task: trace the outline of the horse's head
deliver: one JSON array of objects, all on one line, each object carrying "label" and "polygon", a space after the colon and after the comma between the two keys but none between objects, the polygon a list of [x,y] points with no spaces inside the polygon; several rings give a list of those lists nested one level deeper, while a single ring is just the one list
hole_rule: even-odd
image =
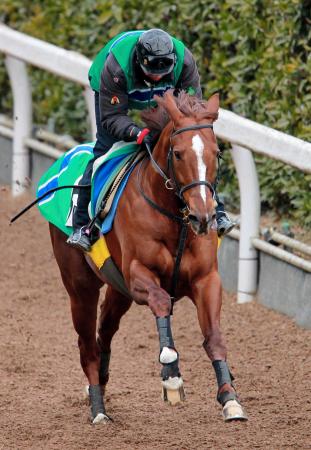
[{"label": "horse's head", "polygon": [[188,218],[195,233],[201,235],[206,234],[214,223],[216,218],[214,184],[216,176],[218,148],[212,124],[218,118],[219,102],[218,94],[213,95],[208,101],[202,101],[183,92],[176,99],[169,90],[163,97],[154,97],[159,106],[163,107],[169,116],[170,123],[163,132],[163,138],[169,145],[167,160],[167,174],[170,179],[170,183],[178,195],[188,207]]}]

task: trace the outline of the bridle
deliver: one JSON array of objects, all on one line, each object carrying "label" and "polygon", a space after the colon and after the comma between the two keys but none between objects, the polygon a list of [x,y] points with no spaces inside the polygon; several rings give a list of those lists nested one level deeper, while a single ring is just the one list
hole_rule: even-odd
[{"label": "bridle", "polygon": [[188,131],[196,130],[197,129],[208,128],[213,130],[213,124],[204,124],[202,125],[194,125],[178,129],[173,132],[170,137],[170,147],[167,158],[167,163],[168,173],[171,173],[174,185],[173,189],[175,189],[176,194],[187,206],[187,204],[183,196],[184,192],[197,186],[202,185],[207,186],[210,190],[214,199],[215,195],[215,191],[211,183],[205,180],[196,180],[184,186],[180,186],[176,177],[173,160],[173,147],[171,142],[172,138],[181,133]]},{"label": "bridle", "polygon": [[197,186],[204,185],[208,187],[212,194],[213,199],[215,199],[215,188],[209,181],[203,180],[195,180],[188,184],[181,186],[177,179],[173,159],[173,151],[172,138],[173,138],[181,133],[194,130],[206,128],[213,130],[213,124],[207,124],[193,125],[174,130],[170,137],[170,147],[167,155],[166,172],[163,171],[163,170],[155,160],[149,146],[145,145],[151,162],[155,169],[165,181],[165,187],[169,190],[174,190],[175,194],[181,201],[183,206],[181,210],[183,214],[183,218],[174,215],[164,209],[151,200],[142,190],[139,179],[141,170],[138,171],[138,184],[140,192],[148,203],[163,214],[178,222],[181,220],[187,220],[189,215],[190,209],[184,197],[184,192]]}]

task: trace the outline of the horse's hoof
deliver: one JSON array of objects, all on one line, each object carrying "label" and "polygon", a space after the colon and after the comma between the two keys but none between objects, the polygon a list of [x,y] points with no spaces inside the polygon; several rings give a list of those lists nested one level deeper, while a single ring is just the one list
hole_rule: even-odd
[{"label": "horse's hoof", "polygon": [[248,420],[248,418],[241,405],[235,400],[230,400],[225,403],[225,404],[223,408],[223,415],[224,419],[226,422],[236,420],[240,420],[244,421]]},{"label": "horse's hoof", "polygon": [[185,399],[185,394],[183,386],[183,381],[181,377],[172,377],[174,378],[169,377],[168,380],[166,380],[162,381],[162,399],[167,402],[171,405],[174,406],[178,404],[183,402]]},{"label": "horse's hoof", "polygon": [[106,423],[111,422],[111,420],[106,414],[102,413],[98,413],[94,419],[92,420],[92,424],[98,424],[102,422]]}]

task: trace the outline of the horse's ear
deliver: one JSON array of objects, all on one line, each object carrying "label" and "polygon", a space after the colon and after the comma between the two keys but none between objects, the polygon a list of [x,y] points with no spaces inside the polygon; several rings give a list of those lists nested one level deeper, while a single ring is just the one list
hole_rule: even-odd
[{"label": "horse's ear", "polygon": [[154,100],[160,105],[164,107],[173,121],[173,122],[177,122],[184,117],[184,116],[177,106],[173,95],[170,91],[166,91],[163,97],[158,96],[154,95]]},{"label": "horse's ear", "polygon": [[206,104],[206,110],[211,113],[218,115],[219,107],[219,95],[218,93],[214,93],[209,99]]}]

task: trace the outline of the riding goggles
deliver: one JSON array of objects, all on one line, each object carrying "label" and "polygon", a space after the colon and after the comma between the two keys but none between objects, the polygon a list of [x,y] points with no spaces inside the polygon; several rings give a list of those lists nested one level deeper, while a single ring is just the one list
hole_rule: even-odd
[{"label": "riding goggles", "polygon": [[144,73],[149,74],[159,74],[164,75],[169,73],[173,70],[175,62],[175,54],[174,53],[163,56],[158,56],[144,55],[140,64]]}]

